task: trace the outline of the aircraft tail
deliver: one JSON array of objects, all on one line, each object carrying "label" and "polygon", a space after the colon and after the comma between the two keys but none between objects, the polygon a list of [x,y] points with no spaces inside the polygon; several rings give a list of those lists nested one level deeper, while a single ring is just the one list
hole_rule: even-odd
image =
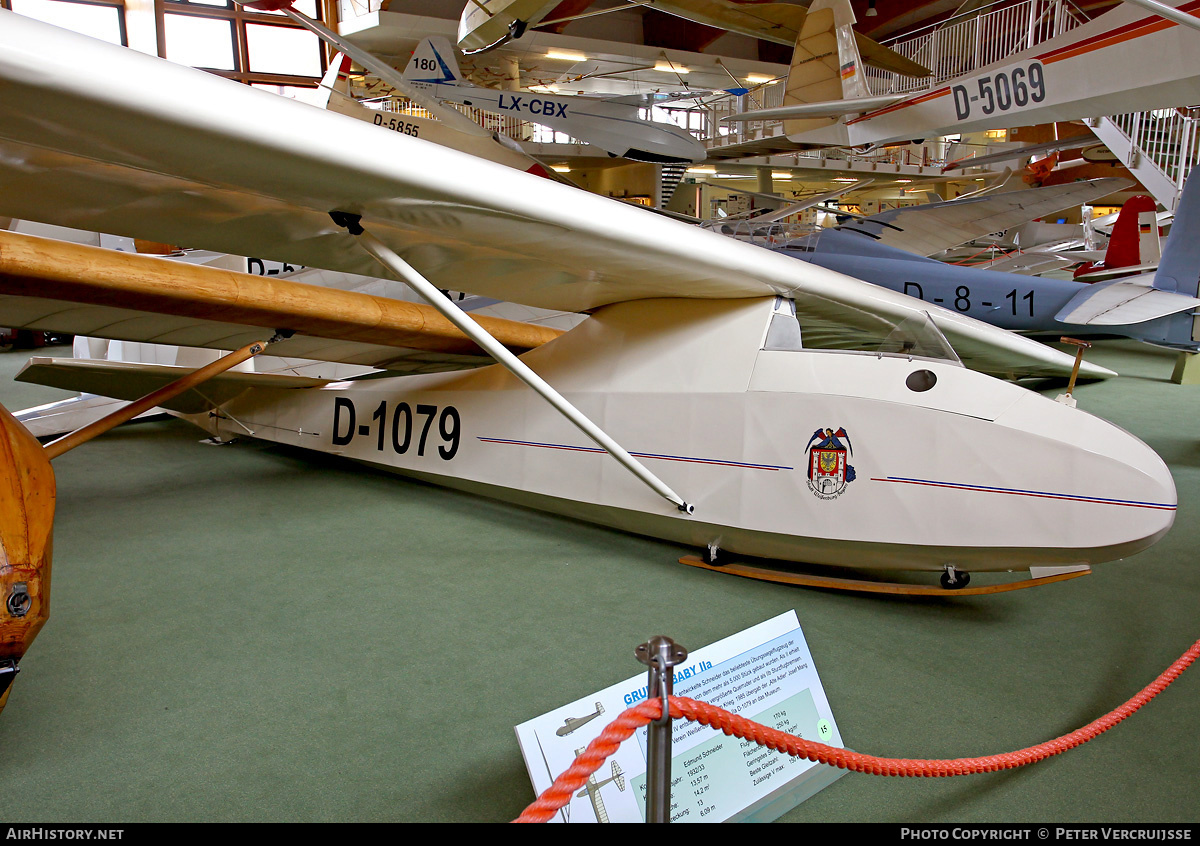
[{"label": "aircraft tail", "polygon": [[1095,238],[1096,230],[1093,224],[1094,211],[1092,206],[1085,203],[1081,208],[1082,221],[1084,232],[1084,249],[1088,251],[1095,251],[1096,247]]},{"label": "aircraft tail", "polygon": [[349,83],[347,75],[351,67],[352,61],[340,51],[333,58],[326,73],[322,79],[311,102],[319,108],[329,109],[331,102],[349,98]]},{"label": "aircraft tail", "polygon": [[1184,187],[1154,280],[1154,287],[1195,296],[1200,286],[1200,179],[1188,179]]},{"label": "aircraft tail", "polygon": [[1078,279],[1096,271],[1133,267],[1157,261],[1159,257],[1157,223],[1156,218],[1157,202],[1147,195],[1135,195],[1125,202],[1114,226],[1103,260],[1097,263],[1087,262],[1075,270],[1074,277]]},{"label": "aircraft tail", "polygon": [[[135,400],[178,379],[182,373],[190,372],[189,368],[136,361],[118,361],[32,357],[16,377],[17,381],[56,387],[125,400]],[[231,370],[214,377],[201,391],[190,390],[162,403],[161,407],[187,414],[202,413],[222,405],[251,387],[307,388],[324,386],[333,380],[282,374],[266,374]]]},{"label": "aircraft tail", "polygon": [[453,48],[446,38],[440,36],[426,37],[417,47],[403,73],[404,79],[410,82],[438,84],[456,84],[464,81]]},{"label": "aircraft tail", "polygon": [[611,764],[612,779],[616,784],[619,791],[624,792],[626,784],[624,772],[615,759]]},{"label": "aircraft tail", "polygon": [[[1189,178],[1185,185],[1159,265],[1152,282],[1152,290],[1170,296],[1196,299],[1200,288],[1200,178],[1194,179]],[[1148,342],[1179,349],[1196,350],[1200,347],[1200,332],[1194,307],[1150,322],[1135,336]]]},{"label": "aircraft tail", "polygon": [[[784,96],[784,106],[858,98],[870,96],[853,27],[856,19],[848,0],[814,0],[798,34]],[[789,120],[785,122],[785,133],[790,134],[817,129],[837,122],[838,118],[822,117]]]}]

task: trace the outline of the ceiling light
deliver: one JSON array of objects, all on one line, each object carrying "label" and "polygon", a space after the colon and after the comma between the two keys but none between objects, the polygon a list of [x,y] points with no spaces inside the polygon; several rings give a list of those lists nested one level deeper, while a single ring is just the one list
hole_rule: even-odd
[{"label": "ceiling light", "polygon": [[895,181],[900,184],[908,184],[912,182],[912,180],[908,179],[899,179]]},{"label": "ceiling light", "polygon": [[563,173],[568,173],[572,170],[568,165],[564,164],[559,164],[557,165],[551,165],[551,169],[556,172]]},{"label": "ceiling light", "polygon": [[869,0],[868,8],[865,14],[866,17],[873,17],[878,15],[876,8],[875,0]]},{"label": "ceiling light", "polygon": [[751,177],[745,174],[725,173],[716,173],[714,177],[722,179],[746,179]]},{"label": "ceiling light", "polygon": [[687,173],[706,174],[716,174],[716,168],[712,166],[698,166],[685,169]]},{"label": "ceiling light", "polygon": [[779,81],[779,79],[775,77],[761,74],[751,74],[743,78],[747,82],[753,84],[771,84]]},{"label": "ceiling light", "polygon": [[790,180],[793,178],[793,174],[789,172],[772,172],[771,176],[773,180]]},{"label": "ceiling light", "polygon": [[654,65],[653,70],[661,72],[685,75],[689,73],[690,69],[680,65],[676,65],[666,61],[659,61]]},{"label": "ceiling light", "polygon": [[846,177],[836,177],[830,181],[841,183],[851,183],[859,181],[854,178]]},{"label": "ceiling light", "polygon": [[582,54],[566,51],[551,50],[546,53],[546,58],[550,59],[566,61],[581,62],[587,60],[587,56]]}]

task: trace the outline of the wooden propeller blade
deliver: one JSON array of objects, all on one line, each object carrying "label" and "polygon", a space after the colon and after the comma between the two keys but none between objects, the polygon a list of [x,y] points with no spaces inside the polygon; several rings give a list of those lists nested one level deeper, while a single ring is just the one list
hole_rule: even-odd
[{"label": "wooden propeller blade", "polygon": [[[48,618],[53,519],[55,500],[55,476],[43,448],[7,410],[0,406],[0,660],[20,660]],[[7,701],[11,686],[0,697],[0,712]]]}]

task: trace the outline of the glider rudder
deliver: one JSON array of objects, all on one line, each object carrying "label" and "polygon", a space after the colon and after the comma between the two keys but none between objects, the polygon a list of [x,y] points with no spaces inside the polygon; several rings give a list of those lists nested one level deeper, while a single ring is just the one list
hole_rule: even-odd
[{"label": "glider rudder", "polygon": [[[784,95],[784,106],[859,98],[869,96],[853,28],[856,19],[848,0],[814,0],[797,37]],[[785,132],[790,135],[824,127],[837,122],[838,118],[818,117],[785,121]]]},{"label": "glider rudder", "polygon": [[404,78],[411,82],[438,84],[457,84],[464,81],[455,56],[454,49],[444,37],[436,36],[423,39],[417,47],[404,71]]},{"label": "glider rudder", "polygon": [[1156,213],[1157,205],[1153,199],[1145,195],[1135,195],[1124,203],[1115,224],[1102,262],[1097,263],[1087,262],[1077,268],[1073,275],[1077,278],[1097,269],[1111,269],[1137,266],[1142,263],[1139,232],[1139,218],[1142,212]]}]

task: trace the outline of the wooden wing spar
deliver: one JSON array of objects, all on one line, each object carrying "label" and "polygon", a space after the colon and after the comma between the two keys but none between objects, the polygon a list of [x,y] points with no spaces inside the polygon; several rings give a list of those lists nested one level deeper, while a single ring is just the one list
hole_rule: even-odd
[{"label": "wooden wing spar", "polygon": [[[280,331],[293,334],[273,346],[273,354],[326,361],[368,365],[400,373],[429,372],[491,363],[491,359],[460,331],[429,306],[355,292],[339,290],[0,231],[0,309],[6,325],[126,340],[231,350]],[[482,326],[513,352],[525,352],[557,337],[561,331],[497,318],[473,317]]]}]

